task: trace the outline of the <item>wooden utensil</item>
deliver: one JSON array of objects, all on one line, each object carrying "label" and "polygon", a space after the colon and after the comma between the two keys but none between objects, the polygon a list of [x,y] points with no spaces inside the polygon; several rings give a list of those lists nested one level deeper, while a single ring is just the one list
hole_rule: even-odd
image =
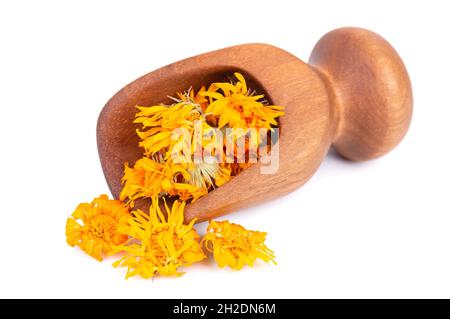
[{"label": "wooden utensil", "polygon": [[[167,96],[192,87],[196,88],[222,79],[225,74],[238,71],[251,81],[249,86],[265,94],[273,104],[285,107],[285,115],[280,118],[279,159],[279,170],[274,174],[260,174],[261,163],[256,163],[222,186],[215,189],[194,203],[188,204],[185,213],[187,221],[196,218],[202,221],[289,193],[301,186],[313,175],[331,146],[342,156],[353,161],[369,160],[385,154],[395,147],[406,134],[412,115],[412,91],[408,75],[400,57],[388,42],[373,32],[357,28],[343,28],[332,31],[320,39],[313,50],[308,64],[282,49],[266,44],[246,44],[214,51],[171,64],[147,74],[127,85],[111,98],[102,111],[98,119],[97,136],[98,147],[101,163],[109,188],[116,199],[120,194],[124,162],[132,164],[143,155],[135,132],[138,127],[133,122],[137,105],[149,106],[168,101]],[[149,205],[146,201],[141,206]]]}]

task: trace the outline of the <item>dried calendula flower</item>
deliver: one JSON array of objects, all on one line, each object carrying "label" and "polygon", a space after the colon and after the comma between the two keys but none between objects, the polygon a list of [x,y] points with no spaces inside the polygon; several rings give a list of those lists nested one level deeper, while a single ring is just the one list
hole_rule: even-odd
[{"label": "dried calendula flower", "polygon": [[225,221],[211,221],[207,229],[207,233],[201,241],[207,251],[212,253],[219,267],[223,268],[227,266],[235,270],[239,270],[245,265],[253,266],[255,260],[259,258],[266,262],[272,261],[275,264],[273,251],[268,248],[264,243],[266,235],[265,232],[247,230],[243,226]]},{"label": "dried calendula flower", "polygon": [[210,158],[206,158],[201,162],[190,166],[188,170],[190,177],[188,182],[200,188],[204,188],[208,189],[211,185],[214,189],[215,186],[220,186],[229,181],[231,172],[225,165],[221,165],[211,157]]},{"label": "dried calendula flower", "polygon": [[179,276],[184,274],[177,269],[182,266],[188,266],[204,259],[205,255],[199,242],[199,236],[193,227],[195,220],[186,226],[184,223],[184,212],[185,202],[174,201],[171,210],[164,201],[165,215],[160,208],[158,199],[155,197],[149,210],[149,215],[139,210],[133,212],[134,217],[126,223],[121,225],[120,230],[130,236],[130,240],[114,250],[125,253],[124,257],[114,263],[114,267],[121,266],[128,267],[126,278],[133,276],[139,275],[145,278],[151,278],[158,274],[164,276]]},{"label": "dried calendula flower", "polygon": [[264,99],[264,95],[255,95],[248,88],[244,77],[237,72],[233,74],[237,79],[237,83],[218,82],[211,84],[207,91],[198,94],[210,98],[210,103],[204,112],[208,115],[211,114],[218,118],[218,127],[220,128],[226,125],[232,128],[238,128],[242,129],[253,128],[263,128],[270,129],[273,125],[277,125],[276,118],[284,114],[282,111],[283,107],[272,105],[266,105]]},{"label": "dried calendula flower", "polygon": [[90,203],[80,203],[69,219],[67,219],[66,230],[67,243],[71,246],[78,246],[85,252],[100,261],[103,259],[103,255],[110,253],[114,246],[122,244],[128,239],[127,235],[118,231],[118,226],[120,222],[124,222],[130,215],[128,209],[118,200],[110,200],[107,195],[101,195]]},{"label": "dried calendula flower", "polygon": [[132,208],[136,199],[143,198],[151,198],[155,196],[162,196],[166,195],[173,196],[179,196],[180,199],[185,200],[191,199],[193,201],[208,193],[207,186],[203,184],[194,184],[190,182],[191,176],[187,169],[188,165],[177,164],[169,159],[165,161],[159,162],[153,159],[143,157],[137,161],[133,167],[129,167],[126,163],[124,171],[124,175],[122,179],[123,187],[119,198]]},{"label": "dried calendula flower", "polygon": [[159,152],[170,156],[173,146],[182,144],[184,135],[178,133],[178,138],[174,138],[176,129],[179,133],[192,134],[197,120],[202,120],[205,131],[211,127],[206,123],[203,110],[206,106],[207,98],[199,95],[199,93],[205,91],[203,86],[195,96],[193,88],[184,93],[178,93],[178,98],[170,97],[175,103],[168,105],[158,105],[147,107],[137,106],[138,111],[134,123],[138,123],[142,125],[142,130],[137,130],[137,134],[141,140],[139,144],[144,150],[147,156],[151,156]]}]

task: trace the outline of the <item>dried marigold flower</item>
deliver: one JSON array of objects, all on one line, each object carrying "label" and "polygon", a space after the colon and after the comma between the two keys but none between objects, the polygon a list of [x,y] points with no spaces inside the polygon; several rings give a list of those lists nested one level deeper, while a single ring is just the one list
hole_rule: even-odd
[{"label": "dried marigold flower", "polygon": [[123,258],[114,263],[114,267],[123,266],[128,267],[126,278],[133,276],[139,275],[145,278],[151,278],[158,274],[164,276],[179,276],[184,274],[177,269],[182,266],[188,266],[199,261],[203,260],[205,256],[199,242],[199,236],[193,227],[195,220],[187,225],[183,224],[184,220],[184,214],[185,202],[175,201],[170,210],[164,200],[165,214],[162,211],[159,206],[158,198],[153,198],[149,213],[147,214],[139,210],[133,212],[133,217],[128,222],[121,225],[120,230],[130,236],[130,240],[122,245],[115,248],[115,252],[122,252],[125,254]]},{"label": "dried marigold flower", "polygon": [[238,81],[235,84],[223,82],[219,82],[211,84],[207,91],[199,93],[199,94],[210,98],[210,103],[206,109],[205,113],[215,115],[218,119],[218,127],[221,128],[227,125],[232,128],[248,129],[249,128],[263,128],[270,129],[272,125],[277,125],[276,118],[284,114],[282,111],[283,107],[272,105],[266,105],[264,100],[264,95],[254,95],[248,90],[246,82],[242,74],[236,72],[234,74]]},{"label": "dried marigold flower", "polygon": [[114,246],[122,244],[128,239],[127,235],[118,231],[118,226],[120,222],[124,222],[130,215],[128,209],[118,200],[110,200],[107,195],[101,195],[90,203],[80,203],[69,219],[67,218],[66,231],[67,242],[71,247],[78,246],[86,253],[100,261],[103,259],[103,255],[110,253]]},{"label": "dried marigold flower", "polygon": [[178,196],[183,200],[191,199],[194,201],[208,192],[206,186],[198,186],[186,181],[191,179],[189,173],[184,165],[174,163],[169,159],[160,163],[147,157],[143,157],[137,161],[133,167],[129,167],[126,163],[124,171],[124,175],[122,179],[123,187],[119,198],[132,208],[136,199],[143,198],[151,198],[155,196],[162,196],[166,195],[173,196]]},{"label": "dried marigold flower", "polygon": [[202,240],[202,244],[206,250],[212,253],[219,267],[223,267],[228,266],[235,270],[240,270],[244,265],[248,265],[252,267],[256,259],[261,259],[266,262],[272,261],[275,264],[273,251],[268,248],[264,243],[266,234],[265,232],[247,230],[243,226],[225,221],[211,221],[207,229],[207,233]]},{"label": "dried marigold flower", "polygon": [[202,162],[191,165],[188,171],[190,177],[188,182],[200,188],[207,188],[211,187],[220,186],[227,182],[231,177],[231,170],[226,166],[222,163],[219,163],[211,157],[209,158],[205,158]]}]

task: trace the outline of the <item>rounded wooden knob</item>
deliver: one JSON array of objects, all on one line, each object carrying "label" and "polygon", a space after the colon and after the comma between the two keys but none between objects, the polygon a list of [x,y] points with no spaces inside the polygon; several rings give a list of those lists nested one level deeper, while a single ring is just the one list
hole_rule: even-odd
[{"label": "rounded wooden knob", "polygon": [[338,110],[338,119],[333,146],[342,156],[355,161],[372,159],[387,153],[397,145],[405,135],[410,124],[412,113],[412,90],[407,71],[401,59],[395,50],[385,39],[373,32],[358,28],[341,28],[328,33],[319,40],[312,52],[309,63],[317,68],[329,85],[334,105]]}]

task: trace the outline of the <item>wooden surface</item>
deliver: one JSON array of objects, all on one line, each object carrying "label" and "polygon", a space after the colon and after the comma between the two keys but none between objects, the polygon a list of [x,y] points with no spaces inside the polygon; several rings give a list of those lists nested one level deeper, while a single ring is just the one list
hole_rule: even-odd
[{"label": "wooden surface", "polygon": [[385,154],[395,147],[401,140],[407,132],[412,114],[412,90],[408,75],[400,57],[388,42],[375,33],[363,29],[351,28],[343,28],[330,32],[320,39],[313,50],[309,62],[321,71],[328,80],[329,86],[333,88],[335,96],[335,108],[339,109],[340,119],[333,145],[342,156],[352,160],[366,160],[375,158]]},{"label": "wooden surface", "polygon": [[[397,54],[385,40],[370,31],[347,28],[329,33],[319,41],[312,53],[309,65],[284,50],[265,44],[247,44],[211,52],[174,63],[143,76],[122,89],[106,104],[99,117],[97,131],[97,139],[100,158],[104,173],[113,196],[117,198],[121,189],[124,162],[133,164],[142,154],[135,131],[137,127],[132,123],[136,112],[135,105],[154,105],[167,101],[166,96],[185,90],[191,86],[198,87],[216,80],[227,72],[240,71],[265,93],[275,105],[285,106],[285,115],[280,119],[279,160],[279,170],[276,174],[266,175],[260,173],[260,163],[255,164],[225,184],[186,208],[186,219],[198,218],[202,221],[280,196],[296,189],[302,185],[314,174],[333,142],[339,153],[352,160],[366,160],[385,154],[399,142],[406,132],[411,118],[412,106],[411,86],[404,66]],[[140,204],[148,206],[148,200]]]}]

